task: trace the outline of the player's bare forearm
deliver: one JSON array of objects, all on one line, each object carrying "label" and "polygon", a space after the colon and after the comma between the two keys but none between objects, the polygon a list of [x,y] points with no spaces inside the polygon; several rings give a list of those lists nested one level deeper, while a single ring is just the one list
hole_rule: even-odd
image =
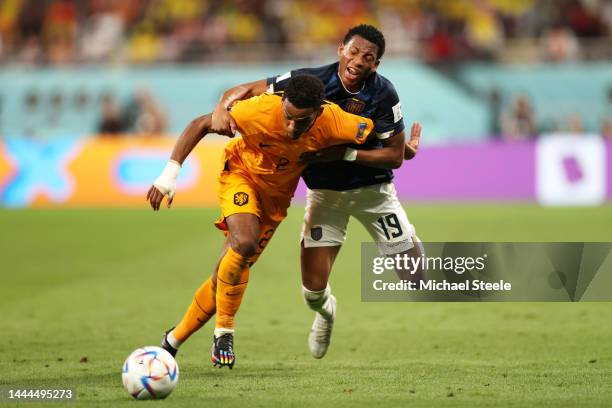
[{"label": "player's bare forearm", "polygon": [[[306,164],[337,161],[340,160],[348,160],[363,165],[376,168],[389,169],[395,169],[400,167],[403,162],[405,138],[404,131],[383,141],[383,148],[368,150],[356,150],[351,148],[346,145],[339,145],[333,146],[314,152],[306,152],[301,154],[299,163]],[[353,157],[349,159],[351,152]]]},{"label": "player's bare forearm", "polygon": [[146,198],[154,211],[159,211],[163,198],[168,195],[167,208],[171,207],[176,189],[176,182],[182,164],[201,139],[210,131],[212,114],[207,114],[192,120],[182,133],[175,144],[169,161],[158,178],[154,182],[147,192]]},{"label": "player's bare forearm", "polygon": [[378,149],[366,150],[358,150],[355,162],[366,166],[385,169],[397,169],[402,165],[404,156],[405,132],[403,131],[387,139],[383,140],[383,147]]},{"label": "player's bare forearm", "polygon": [[404,155],[404,160],[409,160],[413,159],[416,155],[419,147],[421,132],[422,128],[419,122],[414,122],[411,128],[411,132],[410,139],[406,142],[405,146]]},{"label": "player's bare forearm", "polygon": [[212,114],[209,113],[192,120],[179,137],[174,147],[170,158],[182,165],[187,157],[199,142],[210,130]]},{"label": "player's bare forearm", "polygon": [[235,121],[231,117],[228,110],[235,102],[249,98],[253,96],[259,95],[265,92],[267,88],[267,82],[265,79],[236,86],[225,91],[216,106],[212,115],[211,132],[230,136],[234,135],[237,129]]},{"label": "player's bare forearm", "polygon": [[227,110],[234,102],[262,94],[267,90],[267,81],[264,79],[239,85],[229,89],[224,92],[216,108],[217,109],[222,109]]}]

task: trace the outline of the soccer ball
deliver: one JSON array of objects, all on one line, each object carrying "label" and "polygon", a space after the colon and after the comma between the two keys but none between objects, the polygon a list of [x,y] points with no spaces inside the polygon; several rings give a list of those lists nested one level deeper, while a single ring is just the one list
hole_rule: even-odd
[{"label": "soccer ball", "polygon": [[179,368],[177,363],[170,353],[159,347],[149,346],[137,349],[128,356],[123,366],[122,375],[122,380],[124,387],[129,394],[133,397],[140,400],[149,399],[162,399],[168,396],[173,390],[178,382],[179,372]]}]

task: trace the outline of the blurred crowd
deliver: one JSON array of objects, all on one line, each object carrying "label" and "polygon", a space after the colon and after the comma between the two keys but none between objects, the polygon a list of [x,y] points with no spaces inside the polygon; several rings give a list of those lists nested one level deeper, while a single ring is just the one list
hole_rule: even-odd
[{"label": "blurred crowd", "polygon": [[[491,94],[491,121],[490,134],[494,137],[498,137],[507,140],[523,140],[532,139],[543,133],[563,133],[579,135],[598,132],[604,139],[612,140],[612,116],[603,118],[598,129],[587,129],[580,113],[574,112],[568,115],[562,122],[557,120],[538,116],[537,112],[526,95],[515,95],[508,106],[502,107],[500,96],[496,91]],[[612,87],[609,92],[607,105],[612,108]]]},{"label": "blurred crowd", "polygon": [[112,93],[107,93],[103,95],[102,100],[101,115],[97,128],[97,133],[103,136],[109,136],[129,133],[141,135],[162,135],[167,129],[167,116],[164,109],[156,100],[148,89],[144,87],[140,87],[124,106],[120,105]]},{"label": "blurred crowd", "polygon": [[[387,55],[412,56],[441,68],[456,67],[456,61],[541,61],[612,60],[612,0],[236,0],[0,0],[0,63],[30,66],[179,62],[290,61],[329,58],[348,28],[361,23],[374,24],[382,29],[387,39]],[[111,94],[64,96],[56,92],[44,96],[30,91],[24,98],[25,112],[39,113],[41,117],[59,118],[58,111],[74,104],[76,112],[95,111],[98,132],[107,135],[125,133],[163,134],[168,128],[168,112],[142,87],[126,102]],[[527,138],[548,131],[585,131],[581,115],[562,115],[564,123],[547,120],[544,113],[536,111],[527,96],[491,94],[491,134],[514,138]],[[601,122],[601,134],[612,138],[612,118]],[[612,90],[607,104],[612,108]]]},{"label": "blurred crowd", "polygon": [[58,88],[48,91],[43,91],[32,88],[24,94],[18,117],[22,119],[19,131],[20,135],[42,140],[60,135],[77,135],[94,133],[104,137],[111,137],[129,134],[144,136],[160,136],[168,133],[168,120],[167,107],[163,106],[146,85],[140,85],[131,93],[120,97],[109,89],[94,93],[81,89],[70,90]]},{"label": "blurred crowd", "polygon": [[498,59],[510,56],[554,60],[570,60],[582,58],[608,58],[612,21],[612,0],[299,0],[1,0],[0,5],[0,61],[34,65],[113,62],[145,63],[165,61],[191,62],[248,59],[313,58],[323,50],[333,50],[348,27],[361,23],[375,24],[383,29],[387,38],[389,54],[414,55],[435,64],[467,59]]}]

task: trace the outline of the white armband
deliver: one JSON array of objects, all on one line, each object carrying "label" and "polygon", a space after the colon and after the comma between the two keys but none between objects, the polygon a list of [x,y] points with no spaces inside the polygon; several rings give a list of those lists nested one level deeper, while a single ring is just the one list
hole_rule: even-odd
[{"label": "white armband", "polygon": [[181,166],[179,163],[171,159],[166,165],[163,170],[159,177],[155,180],[153,184],[161,193],[170,197],[173,197],[176,191],[176,182]]},{"label": "white armband", "polygon": [[356,161],[357,157],[357,150],[352,148],[346,148],[343,160],[348,161]]}]

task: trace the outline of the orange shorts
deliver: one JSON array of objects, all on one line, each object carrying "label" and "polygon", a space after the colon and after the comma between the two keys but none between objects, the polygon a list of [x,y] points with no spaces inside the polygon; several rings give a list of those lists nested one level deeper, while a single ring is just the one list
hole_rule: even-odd
[{"label": "orange shorts", "polygon": [[263,188],[259,186],[246,174],[240,171],[222,171],[218,179],[217,193],[220,201],[221,215],[214,225],[228,235],[228,227],[224,219],[234,214],[241,213],[255,214],[260,220],[260,232],[257,251],[254,261],[259,257],[272,237],[277,227],[286,216],[291,201],[290,197],[267,194]]}]

